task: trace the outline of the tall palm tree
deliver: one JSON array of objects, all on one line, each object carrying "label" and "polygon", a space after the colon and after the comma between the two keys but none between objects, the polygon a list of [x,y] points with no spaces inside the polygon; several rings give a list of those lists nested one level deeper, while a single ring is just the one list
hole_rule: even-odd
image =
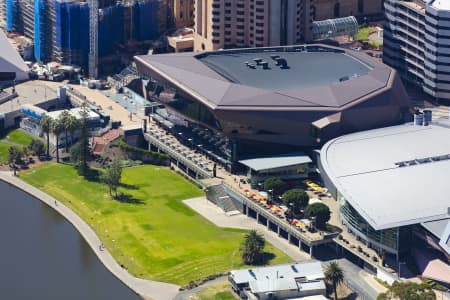
[{"label": "tall palm tree", "polygon": [[57,119],[53,121],[51,127],[51,132],[55,135],[56,141],[56,155],[57,163],[59,163],[59,138],[60,134],[64,132],[64,126],[61,120],[59,119]]},{"label": "tall palm tree", "polygon": [[68,110],[64,110],[61,114],[59,118],[60,121],[63,126],[65,135],[65,149],[67,153],[68,151],[68,132],[70,124],[68,123],[70,122],[69,120],[71,116],[71,115]]},{"label": "tall palm tree", "polygon": [[326,266],[324,274],[327,281],[332,284],[333,288],[334,295],[334,299],[336,300],[338,299],[337,294],[337,286],[343,282],[344,278],[344,273],[342,269],[336,261],[332,262]]},{"label": "tall palm tree", "polygon": [[73,137],[76,130],[80,129],[81,125],[81,123],[75,116],[71,115],[69,116],[67,123],[67,128],[70,134],[70,145],[74,144],[73,143]]},{"label": "tall palm tree", "polygon": [[50,142],[49,138],[52,124],[52,120],[48,115],[44,114],[43,114],[40,120],[40,123],[41,131],[46,134],[47,147],[46,154],[48,158],[50,155],[49,149],[50,143]]},{"label": "tall palm tree", "polygon": [[243,242],[240,249],[242,258],[245,264],[254,264],[259,263],[262,257],[265,241],[264,237],[255,230],[251,230],[250,232],[246,234]]}]

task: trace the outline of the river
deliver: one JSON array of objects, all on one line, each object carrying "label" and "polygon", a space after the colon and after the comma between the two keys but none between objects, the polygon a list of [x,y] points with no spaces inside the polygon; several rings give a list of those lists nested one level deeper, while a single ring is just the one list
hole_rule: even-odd
[{"label": "river", "polygon": [[37,199],[1,181],[0,183],[0,299],[17,300],[37,299],[41,300],[115,300],[142,299],[109,272],[98,259],[94,253],[75,228],[59,214]]}]

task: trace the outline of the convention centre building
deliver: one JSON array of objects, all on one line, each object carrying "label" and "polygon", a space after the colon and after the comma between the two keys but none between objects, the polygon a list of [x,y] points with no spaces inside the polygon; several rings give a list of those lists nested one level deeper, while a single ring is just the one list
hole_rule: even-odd
[{"label": "convention centre building", "polygon": [[450,173],[450,119],[444,118],[432,122],[426,121],[424,126],[411,123],[345,135],[332,140],[325,144],[321,150],[319,169],[328,191],[337,199],[339,206],[339,217],[348,232],[354,234],[356,238],[380,253],[392,254],[398,259],[410,255],[415,256],[419,268],[422,263],[425,269],[437,276],[436,280],[450,284],[450,265],[450,205],[448,177]]},{"label": "convention centre building", "polygon": [[342,134],[399,124],[410,116],[409,102],[401,81],[395,70],[373,59],[366,54],[319,44],[198,52],[136,56],[135,61],[139,73],[148,80],[145,97],[164,104],[169,118],[180,120],[187,126],[202,126],[226,137],[231,145],[230,160],[235,161],[257,155],[283,153],[320,147],[325,142]]}]

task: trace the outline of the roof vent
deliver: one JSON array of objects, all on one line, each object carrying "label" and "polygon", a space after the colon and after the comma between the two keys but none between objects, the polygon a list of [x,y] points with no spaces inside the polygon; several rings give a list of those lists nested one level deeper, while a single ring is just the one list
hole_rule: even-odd
[{"label": "roof vent", "polygon": [[256,69],[256,65],[254,64],[250,64],[250,62],[247,66],[252,69]]},{"label": "roof vent", "polygon": [[284,69],[288,68],[288,67],[286,59],[282,58],[277,58],[276,61],[276,65],[279,66],[280,66],[280,68]]},{"label": "roof vent", "polygon": [[258,65],[264,60],[261,58],[254,58],[253,61],[255,61],[257,64]]},{"label": "roof vent", "polygon": [[414,115],[414,125],[418,126],[422,126],[423,124],[423,113],[421,112],[415,112]]},{"label": "roof vent", "polygon": [[262,65],[263,69],[269,69],[269,65],[268,62],[264,61],[263,61],[259,64]]},{"label": "roof vent", "polygon": [[270,55],[271,59],[276,61],[279,57],[280,59],[280,56],[278,55]]}]

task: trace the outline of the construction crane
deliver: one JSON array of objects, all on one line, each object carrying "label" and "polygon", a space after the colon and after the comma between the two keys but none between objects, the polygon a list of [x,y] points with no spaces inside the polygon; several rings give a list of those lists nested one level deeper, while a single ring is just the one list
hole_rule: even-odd
[{"label": "construction crane", "polygon": [[89,47],[89,77],[96,79],[98,76],[98,18],[98,0],[89,0],[89,38],[90,42]]}]

